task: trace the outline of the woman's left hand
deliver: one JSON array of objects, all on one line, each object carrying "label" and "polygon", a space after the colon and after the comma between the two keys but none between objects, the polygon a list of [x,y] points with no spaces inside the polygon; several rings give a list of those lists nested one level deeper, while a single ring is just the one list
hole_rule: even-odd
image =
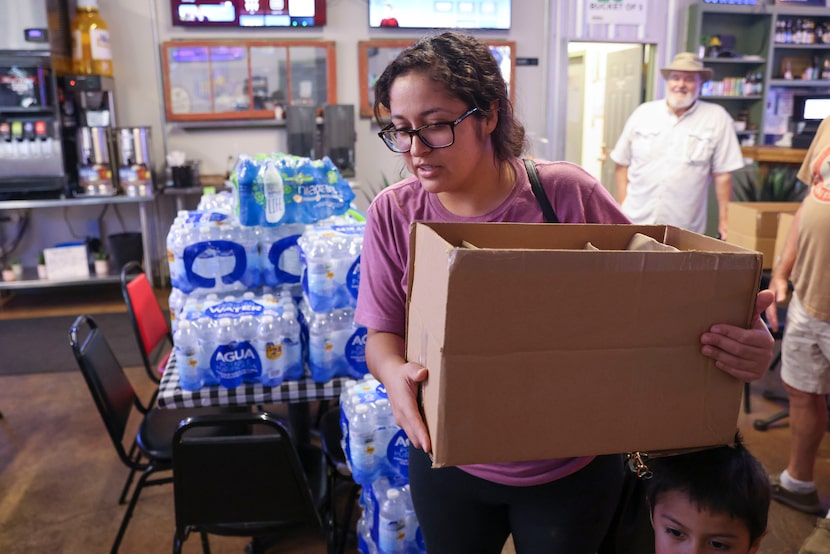
[{"label": "woman's left hand", "polygon": [[774,300],[774,294],[766,289],[757,295],[753,322],[749,329],[727,324],[716,324],[701,336],[701,352],[714,360],[717,367],[736,378],[746,382],[750,382],[761,378],[768,368],[773,356],[774,340],[767,326],[760,316]]}]

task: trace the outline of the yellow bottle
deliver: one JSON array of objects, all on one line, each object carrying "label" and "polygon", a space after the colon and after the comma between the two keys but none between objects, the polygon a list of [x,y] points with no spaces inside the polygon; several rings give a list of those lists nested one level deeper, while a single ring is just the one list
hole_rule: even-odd
[{"label": "yellow bottle", "polygon": [[105,22],[99,13],[97,0],[77,0],[76,15],[71,24],[72,34],[72,65],[74,74],[112,76],[113,71],[109,32]]}]

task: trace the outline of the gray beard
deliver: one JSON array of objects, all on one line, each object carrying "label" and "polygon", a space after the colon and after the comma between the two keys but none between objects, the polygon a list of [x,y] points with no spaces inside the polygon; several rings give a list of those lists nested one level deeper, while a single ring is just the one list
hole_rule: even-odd
[{"label": "gray beard", "polygon": [[668,104],[671,108],[675,110],[688,108],[693,105],[696,100],[697,100],[697,96],[693,95],[684,100],[679,102],[671,100],[668,96],[666,100]]}]

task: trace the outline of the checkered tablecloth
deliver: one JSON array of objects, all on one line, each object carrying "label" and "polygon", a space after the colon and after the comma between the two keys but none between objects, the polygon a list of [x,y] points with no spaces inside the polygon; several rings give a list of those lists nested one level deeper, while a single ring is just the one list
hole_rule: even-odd
[{"label": "checkered tablecloth", "polygon": [[325,383],[319,383],[309,378],[296,381],[285,381],[279,386],[273,387],[248,383],[232,389],[219,386],[206,386],[196,391],[181,390],[174,353],[170,358],[161,380],[157,400],[158,408],[186,408],[202,406],[224,406],[281,403],[295,403],[338,398],[347,379],[339,377]]}]

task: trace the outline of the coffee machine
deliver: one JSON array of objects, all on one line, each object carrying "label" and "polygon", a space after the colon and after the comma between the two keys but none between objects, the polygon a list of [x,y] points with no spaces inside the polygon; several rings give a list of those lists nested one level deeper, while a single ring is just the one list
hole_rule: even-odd
[{"label": "coffee machine", "polygon": [[60,15],[67,13],[65,0],[33,0],[26,2],[11,0],[0,0],[0,13],[14,14],[14,17],[0,18],[0,199],[28,198],[33,196],[54,197],[64,192],[66,185],[56,72],[68,59],[69,46],[64,33],[66,21],[60,22]]},{"label": "coffee machine", "polygon": [[110,196],[118,193],[118,178],[117,174],[118,160],[115,127],[114,83],[112,78],[99,75],[76,75],[68,74],[60,77],[58,82],[65,168],[70,194],[74,196]]}]

